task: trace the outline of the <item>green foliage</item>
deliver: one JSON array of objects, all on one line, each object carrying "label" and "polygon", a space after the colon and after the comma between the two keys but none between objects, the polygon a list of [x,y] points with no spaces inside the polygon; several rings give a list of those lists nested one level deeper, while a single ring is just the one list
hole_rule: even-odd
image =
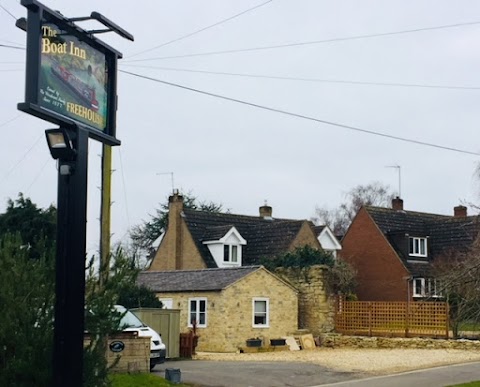
[{"label": "green foliage", "polygon": [[[0,303],[2,315],[0,322],[0,386],[13,387],[33,386],[40,387],[51,385],[55,289],[55,231],[56,215],[53,206],[47,210],[38,209],[29,199],[24,199],[21,194],[16,202],[9,201],[6,213],[0,215]],[[109,369],[105,357],[107,336],[119,330],[121,315],[112,308],[118,303],[119,291],[122,287],[134,288],[138,271],[134,266],[132,259],[126,256],[121,249],[117,249],[112,256],[113,267],[104,267],[96,272],[92,259],[88,268],[85,299],[87,315],[85,326],[90,335],[91,340],[84,352],[84,387],[100,387],[109,385],[108,373]],[[4,230],[10,230],[16,234],[11,234]],[[100,276],[100,272],[109,274]],[[143,297],[148,298],[144,291]]]},{"label": "green foliage", "polygon": [[86,310],[85,329],[89,332],[90,341],[84,352],[84,385],[88,387],[101,387],[109,385],[108,373],[109,369],[105,355],[107,348],[108,336],[119,331],[120,322],[122,315],[114,310],[114,305],[118,304],[118,288],[126,283],[131,283],[135,281],[137,271],[132,268],[132,260],[126,256],[119,247],[112,255],[111,260],[113,262],[112,267],[100,267],[96,272],[93,257],[90,261],[86,283]]},{"label": "green foliage", "polygon": [[[153,253],[152,249],[152,245],[157,238],[166,230],[168,223],[169,200],[167,198],[164,203],[160,203],[160,207],[155,210],[155,215],[151,215],[149,221],[145,221],[141,224],[133,227],[130,232],[130,236],[135,250],[143,250],[150,255]],[[186,209],[198,210],[217,213],[224,212],[223,205],[214,203],[215,202],[198,201],[198,199],[190,193],[188,193],[183,195],[183,207]]]},{"label": "green foliage", "polygon": [[14,234],[19,233],[23,244],[28,252],[28,256],[39,259],[46,249],[51,249],[55,246],[56,232],[56,211],[55,207],[51,206],[47,209],[39,209],[29,198],[25,198],[21,192],[15,201],[8,200],[6,212],[0,215],[0,236],[7,234]]},{"label": "green foliage", "polygon": [[152,291],[144,286],[141,286],[125,284],[118,289],[118,304],[125,306],[127,309],[136,308],[162,308],[163,304],[156,296]]},{"label": "green foliage", "polygon": [[345,295],[350,299],[355,298],[355,289],[357,285],[356,278],[356,273],[351,265],[339,258],[334,258],[330,253],[307,246],[298,247],[292,252],[288,252],[274,259],[263,258],[260,263],[273,273],[279,267],[296,269],[296,276],[303,276],[308,282],[308,268],[314,265],[325,265],[329,268],[326,278],[326,285],[329,291],[334,294],[341,293]]},{"label": "green foliage", "polygon": [[294,251],[286,253],[273,259],[263,258],[259,262],[269,270],[272,271],[279,267],[288,268],[307,268],[314,265],[318,265],[322,264],[330,267],[334,266],[335,261],[331,254],[321,250],[306,245],[302,247],[297,247]]},{"label": "green foliage", "polygon": [[0,320],[0,385],[8,387],[36,386],[41,387],[50,385],[53,336],[53,321],[54,289],[55,283],[53,251],[39,244],[36,259],[30,259],[27,249],[23,248],[24,243],[19,236],[4,234],[0,239],[0,302],[2,316]]},{"label": "green foliage", "polygon": [[171,383],[163,378],[152,374],[115,374],[110,376],[111,383],[112,387],[133,387],[131,386],[140,387],[167,387],[171,386],[184,387],[188,385],[183,384]]}]

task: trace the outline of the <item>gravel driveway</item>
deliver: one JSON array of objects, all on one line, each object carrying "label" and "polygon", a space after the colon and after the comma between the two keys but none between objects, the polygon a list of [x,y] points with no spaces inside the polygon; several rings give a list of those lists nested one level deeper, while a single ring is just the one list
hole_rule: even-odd
[{"label": "gravel driveway", "polygon": [[432,367],[442,365],[455,364],[476,361],[480,361],[480,351],[470,350],[436,349],[373,349],[351,348],[325,348],[321,347],[312,350],[290,351],[258,353],[198,353],[195,359],[204,360],[217,360],[255,362],[261,361],[272,362],[304,362],[322,366],[338,372],[361,373],[367,373],[373,375],[381,375],[398,372]]}]

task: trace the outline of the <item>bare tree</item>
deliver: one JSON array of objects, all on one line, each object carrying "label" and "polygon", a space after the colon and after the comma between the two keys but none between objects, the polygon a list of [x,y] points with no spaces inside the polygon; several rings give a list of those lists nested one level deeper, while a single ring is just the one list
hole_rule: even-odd
[{"label": "bare tree", "polygon": [[311,219],[316,225],[327,225],[333,231],[335,235],[344,235],[355,215],[362,206],[374,206],[389,207],[394,196],[389,186],[376,181],[365,185],[358,185],[354,187],[345,194],[345,201],[336,208],[332,209],[327,206],[317,207],[315,214]]},{"label": "bare tree", "polygon": [[476,325],[480,323],[480,238],[477,237],[470,249],[463,251],[450,252],[443,255],[434,262],[433,267],[437,286],[445,298],[449,305],[450,313],[450,324],[452,328],[454,338],[458,338],[461,324],[467,323]]}]

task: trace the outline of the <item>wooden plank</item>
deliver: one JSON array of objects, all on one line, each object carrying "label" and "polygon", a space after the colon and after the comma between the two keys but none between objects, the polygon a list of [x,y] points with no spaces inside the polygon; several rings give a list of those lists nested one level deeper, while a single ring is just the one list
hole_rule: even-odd
[{"label": "wooden plank", "polygon": [[308,350],[315,349],[315,342],[312,334],[307,334],[305,335],[301,335],[300,338],[301,345],[303,350]]},{"label": "wooden plank", "polygon": [[291,351],[296,351],[300,350],[300,346],[298,345],[296,340],[295,337],[291,336],[286,336],[288,337],[282,337],[286,339],[286,343],[289,347]]}]

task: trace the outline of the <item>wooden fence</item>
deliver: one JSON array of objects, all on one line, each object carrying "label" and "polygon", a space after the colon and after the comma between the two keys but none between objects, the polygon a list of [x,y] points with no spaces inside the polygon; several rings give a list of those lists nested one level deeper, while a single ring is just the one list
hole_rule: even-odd
[{"label": "wooden fence", "polygon": [[195,354],[195,349],[197,345],[198,341],[198,337],[194,332],[190,332],[188,333],[181,333],[180,336],[180,357],[185,358],[191,358],[193,357],[191,356]]},{"label": "wooden fence", "polygon": [[401,337],[426,337],[449,338],[448,314],[449,314],[447,302],[398,302],[364,301],[349,301],[339,298],[337,301],[335,317],[335,330],[339,333],[351,335],[376,336]]}]

